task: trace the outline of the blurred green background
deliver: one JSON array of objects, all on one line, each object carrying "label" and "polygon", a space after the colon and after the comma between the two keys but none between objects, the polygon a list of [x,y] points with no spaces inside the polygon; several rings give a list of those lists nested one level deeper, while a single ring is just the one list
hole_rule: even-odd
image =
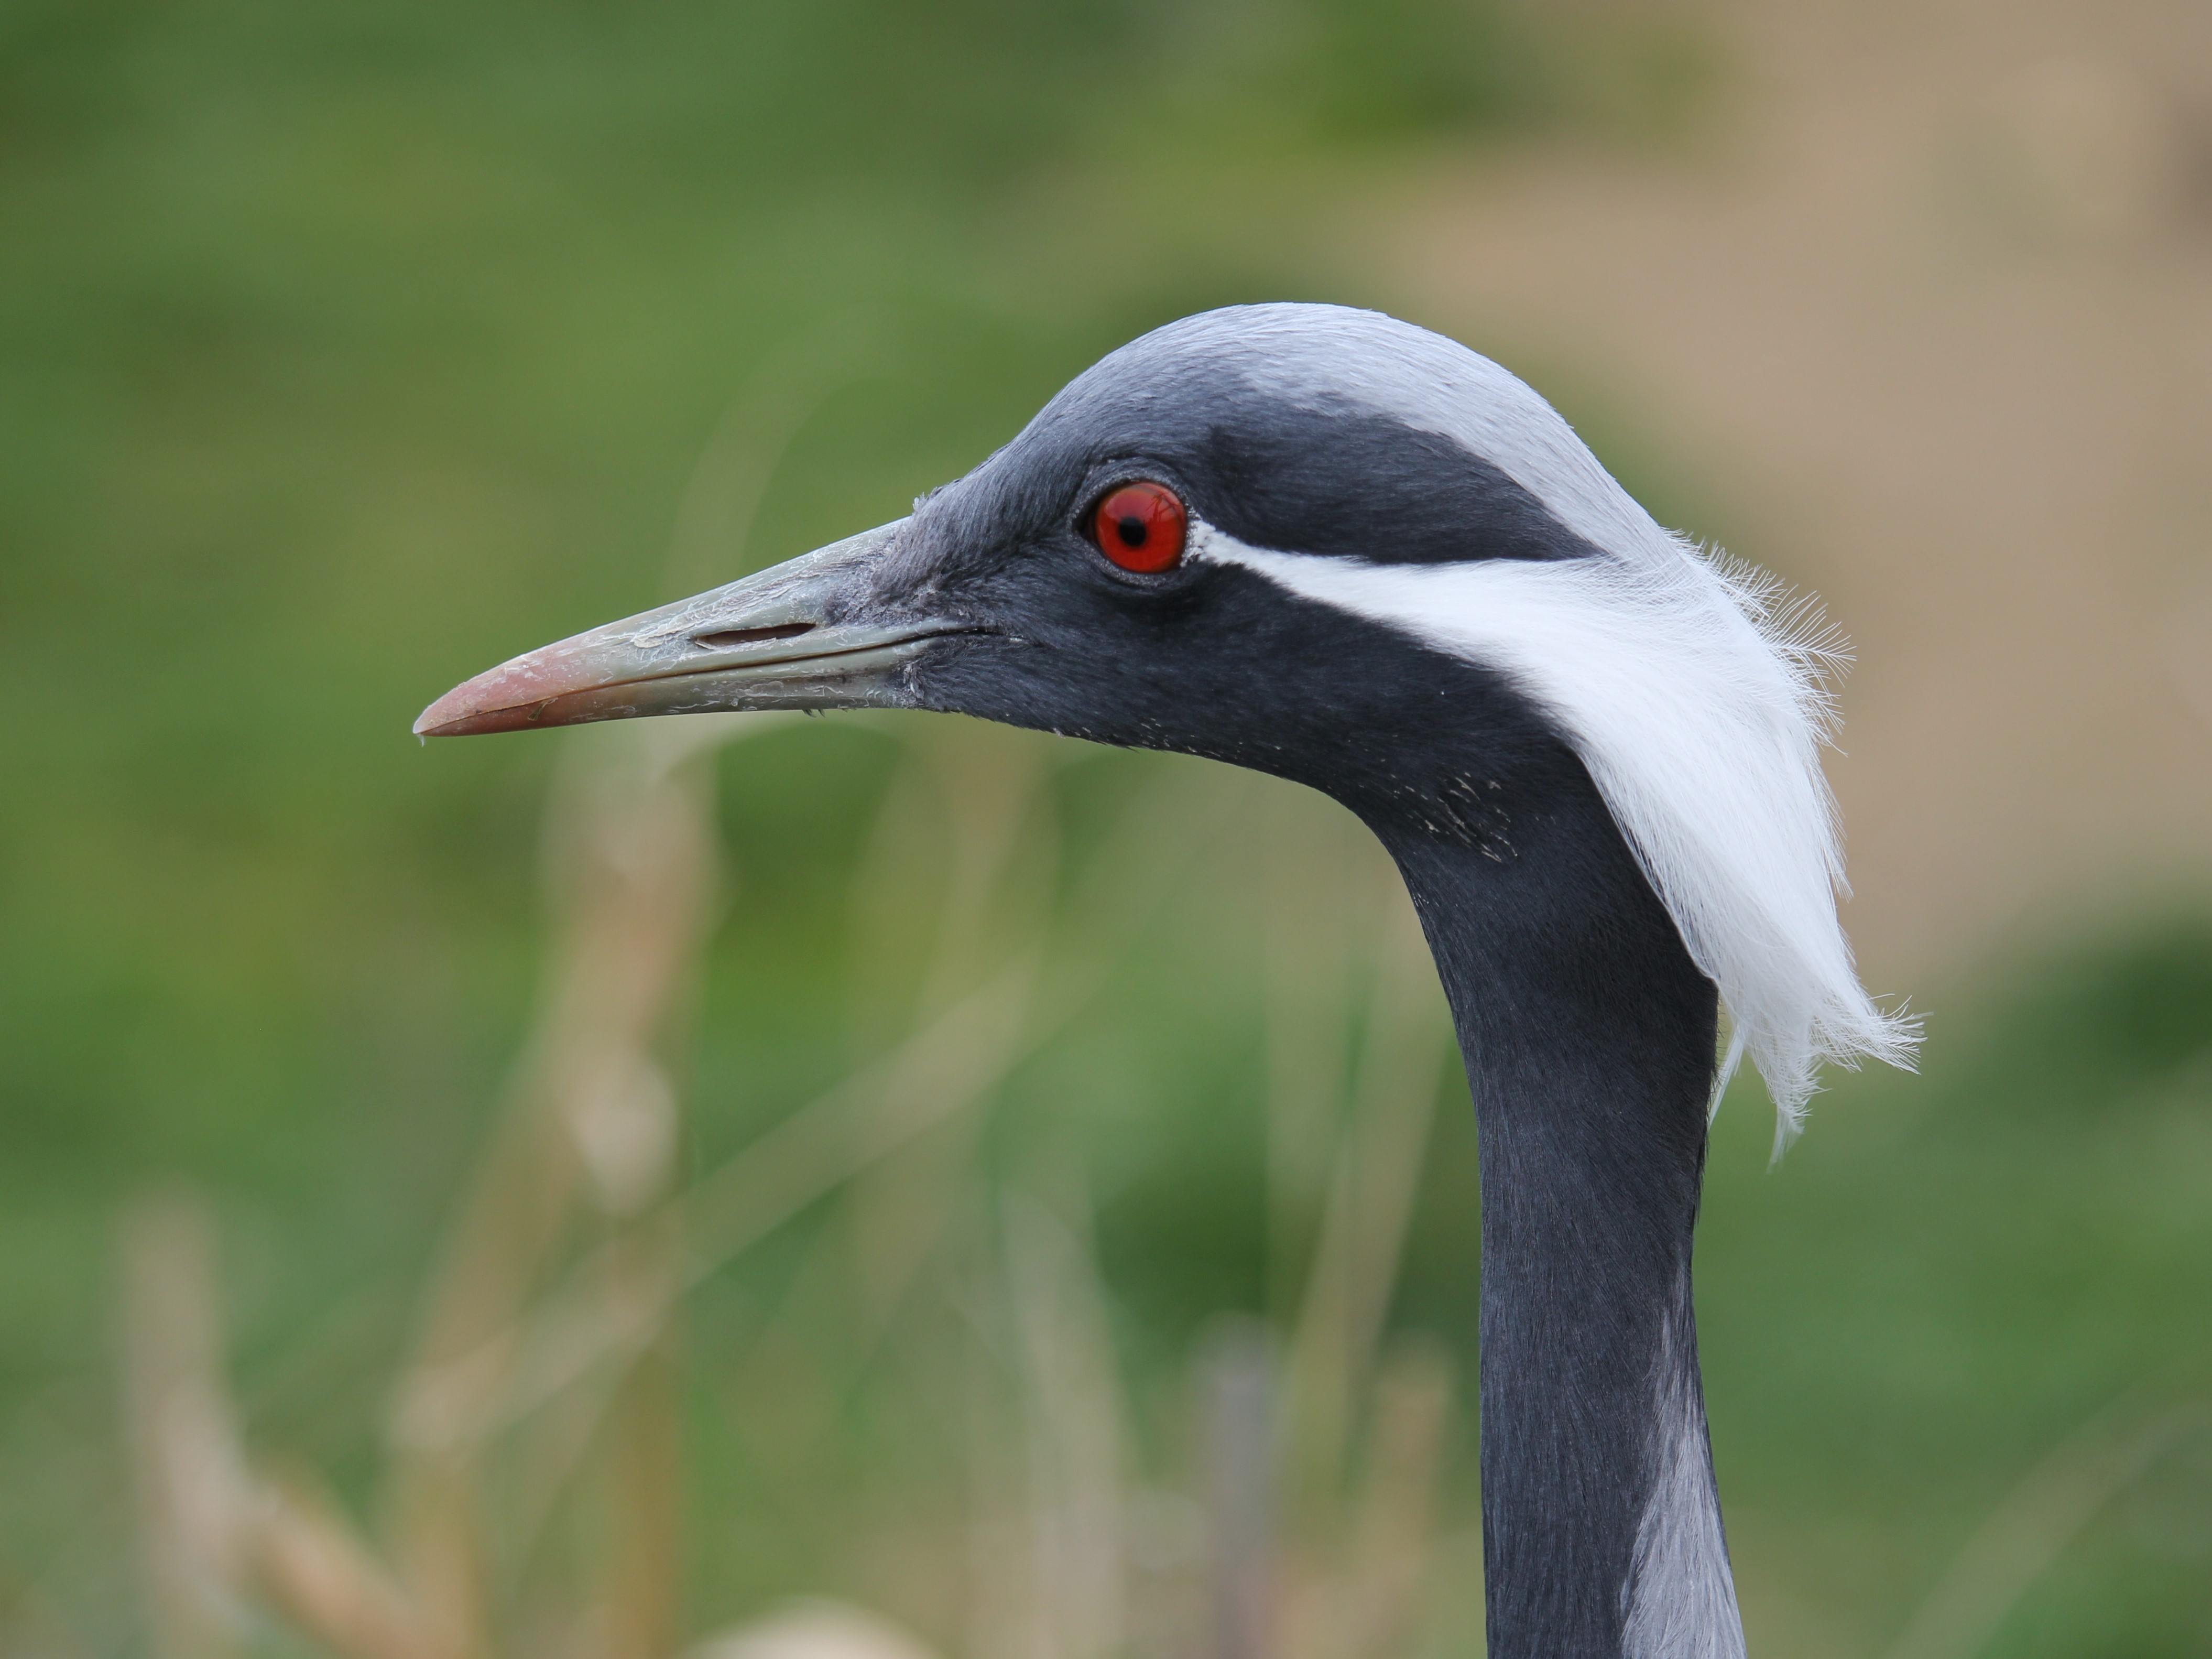
[{"label": "blurred green background", "polygon": [[[2212,793],[2212,568],[2204,556],[2212,350],[2212,40],[2188,7],[1747,8],[1437,0],[491,3],[11,0],[0,24],[0,1623],[9,1653],[149,1652],[117,1376],[116,1216],[137,1193],[181,1177],[212,1209],[247,1436],[370,1510],[388,1395],[543,976],[539,823],[556,757],[605,734],[416,747],[406,726],[434,694],[512,653],[883,521],[1000,443],[1070,374],[1144,328],[1213,304],[1285,296],[1376,305],[1461,337],[1535,381],[1657,514],[1823,591],[1862,653],[1838,775],[1863,895],[1847,912],[1874,987],[1931,1013],[1923,1075],[1838,1077],[1798,1150],[1768,1174],[1765,1101],[1741,1084],[1719,1120],[1698,1266],[1715,1449],[1754,1652],[1881,1655],[1978,1535],[2031,1565],[1960,1656],[2212,1654],[2212,1443],[2201,1429],[2104,1480],[2097,1437],[2212,1394],[2212,932],[2203,831]],[[841,1188],[697,1288],[683,1347],[684,1632],[715,1629],[802,1591],[850,1596],[963,1651],[956,1531],[972,1498],[961,1412],[929,1391],[963,1313],[956,1266],[1009,1192],[1082,1189],[1146,1484],[1188,1488],[1188,1358],[1224,1312],[1289,1319],[1328,1187],[1327,1134],[1285,1151],[1283,1098],[1310,1065],[1346,1072],[1395,896],[1331,809],[1257,780],[946,722],[945,738],[860,718],[775,726],[722,757],[717,799],[731,871],[680,1063],[684,1170],[708,1170],[911,1029],[972,792],[1024,781],[990,915],[1129,916],[1135,942],[951,1144],[912,1283],[868,1291],[866,1192]],[[1432,1334],[1473,1376],[1475,1146],[1456,1079],[1443,1089],[1389,1323]],[[1425,1651],[1479,1643],[1471,1428],[1452,1431]],[[1085,860],[1170,789],[1201,791],[1209,831],[1078,902]],[[1343,1009],[1344,1053],[1282,1047],[1308,1006]]]}]

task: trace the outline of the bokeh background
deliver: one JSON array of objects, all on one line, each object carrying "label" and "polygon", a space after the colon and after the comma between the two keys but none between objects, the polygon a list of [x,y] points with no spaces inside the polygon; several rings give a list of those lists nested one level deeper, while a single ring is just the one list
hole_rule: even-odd
[{"label": "bokeh background", "polygon": [[1472,1426],[1476,1147],[1442,1018],[1388,868],[1327,802],[1208,766],[921,718],[687,722],[418,748],[406,726],[432,696],[507,654],[877,524],[989,452],[1074,371],[1146,327],[1216,303],[1290,296],[1372,305],[1455,336],[1534,381],[1658,515],[1821,592],[1859,650],[1835,757],[1857,892],[1845,911],[1871,987],[1929,1017],[1923,1074],[1836,1077],[1800,1147],[1770,1173],[1764,1097],[1740,1083],[1718,1118],[1698,1273],[1714,1444],[1753,1650],[1815,1658],[2212,1654],[2212,10],[2184,0],[1518,3],[1516,0],[9,0],[0,34],[0,1650],[10,1655],[738,1655],[929,1652],[996,1659],[1466,1654],[1480,1647]]}]

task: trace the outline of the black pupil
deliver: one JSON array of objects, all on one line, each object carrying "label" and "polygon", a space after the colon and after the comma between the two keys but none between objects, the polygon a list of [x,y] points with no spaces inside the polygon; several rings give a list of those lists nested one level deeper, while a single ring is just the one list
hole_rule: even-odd
[{"label": "black pupil", "polygon": [[1144,518],[1133,514],[1127,514],[1119,517],[1116,522],[1116,532],[1124,544],[1133,549],[1141,547],[1147,538],[1148,532]]}]

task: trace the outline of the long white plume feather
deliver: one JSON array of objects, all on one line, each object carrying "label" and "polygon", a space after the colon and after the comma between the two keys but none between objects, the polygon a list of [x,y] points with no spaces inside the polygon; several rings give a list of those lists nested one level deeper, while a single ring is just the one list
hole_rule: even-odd
[{"label": "long white plume feather", "polygon": [[1729,1060],[1748,1052],[1778,1105],[1777,1154],[1796,1132],[1822,1060],[1911,1062],[1917,1036],[1911,1021],[1876,1008],[1861,987],[1835,905],[1844,882],[1838,817],[1819,755],[1835,723],[1828,682],[1846,653],[1814,605],[1750,565],[1705,551],[1662,528],[1615,483],[1548,404],[1505,370],[1453,342],[1378,314],[1312,307],[1255,307],[1193,319],[1174,329],[1219,333],[1224,366],[1283,396],[1359,404],[1460,441],[1526,488],[1599,554],[1583,559],[1401,565],[1249,548],[1209,526],[1194,526],[1193,554],[1244,565],[1300,593],[1378,621],[1504,672],[1549,714],[1582,757],[1699,967],[1717,982],[1731,1024]]}]

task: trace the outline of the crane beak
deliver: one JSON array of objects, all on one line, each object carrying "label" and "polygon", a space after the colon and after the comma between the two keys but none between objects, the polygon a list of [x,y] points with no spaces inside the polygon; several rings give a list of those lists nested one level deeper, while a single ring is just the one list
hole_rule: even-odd
[{"label": "crane beak", "polygon": [[904,520],[838,543],[704,594],[591,630],[524,654],[457,686],[427,708],[412,728],[420,737],[473,735],[651,715],[727,710],[817,709],[908,706],[902,666],[932,638],[970,629],[963,623],[928,619],[867,621],[870,575]]}]

